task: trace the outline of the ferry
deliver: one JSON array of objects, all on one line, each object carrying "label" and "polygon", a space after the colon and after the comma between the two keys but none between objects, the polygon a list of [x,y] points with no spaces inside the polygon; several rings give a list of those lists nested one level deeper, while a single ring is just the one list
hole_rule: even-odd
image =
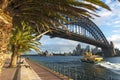
[{"label": "ferry", "polygon": [[103,61],[103,58],[98,55],[95,55],[90,52],[85,52],[82,59],[81,60],[82,62],[93,63],[97,63]]}]

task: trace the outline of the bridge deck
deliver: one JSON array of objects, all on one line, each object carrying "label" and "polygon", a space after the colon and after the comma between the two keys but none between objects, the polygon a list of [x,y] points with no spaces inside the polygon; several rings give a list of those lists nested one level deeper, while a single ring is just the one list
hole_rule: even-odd
[{"label": "bridge deck", "polygon": [[26,60],[33,69],[39,76],[42,80],[69,80],[68,77],[66,77],[62,75],[60,75],[42,66],[36,63],[29,60]]}]

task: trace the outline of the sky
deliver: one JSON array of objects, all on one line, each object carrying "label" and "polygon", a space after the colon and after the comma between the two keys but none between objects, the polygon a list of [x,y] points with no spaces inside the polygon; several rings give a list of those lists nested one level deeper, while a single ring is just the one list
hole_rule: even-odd
[{"label": "sky", "polygon": [[[112,10],[113,11],[109,11],[105,9],[103,9],[100,11],[96,13],[101,17],[96,17],[94,18],[96,19],[92,20],[101,30],[107,39],[109,41],[113,41],[113,42],[115,46],[115,48],[119,48],[120,50],[120,2],[112,0],[104,0],[104,1]],[[68,52],[73,50],[74,48],[75,50],[76,45],[80,43],[80,42],[69,40],[64,39],[60,38],[51,38],[48,36],[43,36],[41,40],[40,41],[42,45],[40,48],[44,51],[47,50],[50,52]],[[81,42],[82,47],[85,47],[87,44],[86,45],[82,43]]]}]

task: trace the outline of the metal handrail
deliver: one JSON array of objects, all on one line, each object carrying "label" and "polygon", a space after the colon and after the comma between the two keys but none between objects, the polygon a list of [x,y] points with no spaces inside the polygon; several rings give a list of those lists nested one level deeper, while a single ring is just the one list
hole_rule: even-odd
[{"label": "metal handrail", "polygon": [[114,79],[110,77],[106,79],[102,77],[99,77],[95,76],[95,72],[92,76],[87,76],[90,74],[86,75],[86,74],[82,69],[80,73],[78,69],[79,66],[75,67],[77,66],[68,66],[64,64],[63,66],[63,64],[59,64],[54,62],[55,63],[49,62],[40,62],[40,64],[50,69],[51,70],[57,72],[60,76],[62,74],[64,76],[69,76],[67,77],[71,79],[72,78],[74,80],[116,80],[118,79]]}]

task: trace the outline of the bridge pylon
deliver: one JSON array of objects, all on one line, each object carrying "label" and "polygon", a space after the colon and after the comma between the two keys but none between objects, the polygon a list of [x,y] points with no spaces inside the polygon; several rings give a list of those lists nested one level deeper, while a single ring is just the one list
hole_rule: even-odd
[{"label": "bridge pylon", "polygon": [[115,55],[116,54],[115,51],[113,42],[111,41],[109,46],[107,47],[102,47],[102,52],[103,50],[104,57],[111,57]]}]

